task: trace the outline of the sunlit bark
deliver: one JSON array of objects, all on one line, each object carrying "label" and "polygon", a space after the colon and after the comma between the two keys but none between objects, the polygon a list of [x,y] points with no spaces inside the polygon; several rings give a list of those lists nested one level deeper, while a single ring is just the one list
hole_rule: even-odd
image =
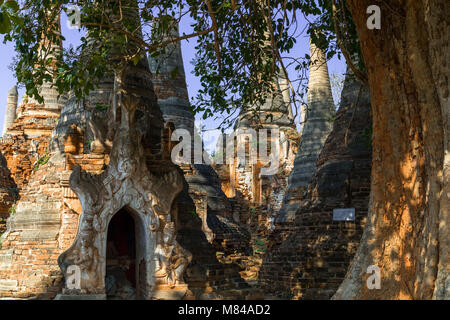
[{"label": "sunlit bark", "polygon": [[[370,86],[373,117],[373,153],[371,201],[368,222],[360,247],[343,283],[334,297],[336,299],[414,299],[449,298],[448,262],[449,240],[449,167],[450,163],[449,136],[450,113],[449,96],[449,29],[450,3],[446,0],[404,0],[390,1],[390,8],[379,2],[381,9],[381,30],[368,30],[366,23],[368,16],[366,10],[368,6],[374,4],[372,0],[347,0],[356,25],[362,48]],[[369,265],[378,265],[381,271],[381,289],[367,289],[366,281],[369,276],[366,272]]]}]

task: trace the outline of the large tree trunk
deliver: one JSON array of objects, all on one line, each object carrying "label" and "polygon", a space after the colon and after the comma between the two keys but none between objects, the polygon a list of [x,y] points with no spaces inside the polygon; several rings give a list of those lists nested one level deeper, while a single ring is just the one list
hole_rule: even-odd
[{"label": "large tree trunk", "polygon": [[[369,0],[347,0],[356,25],[368,74],[371,95],[373,118],[373,154],[371,198],[368,222],[358,251],[344,281],[335,295],[334,299],[449,299],[448,259],[449,241],[449,167],[450,163],[449,136],[450,115],[449,96],[449,30],[450,3],[446,0],[391,0],[388,8],[385,2]],[[371,4],[378,4],[381,8],[381,30],[369,30],[366,25],[367,18],[366,9]],[[366,280],[371,274],[366,273],[369,265],[377,265],[381,272],[381,289],[367,289]]]}]

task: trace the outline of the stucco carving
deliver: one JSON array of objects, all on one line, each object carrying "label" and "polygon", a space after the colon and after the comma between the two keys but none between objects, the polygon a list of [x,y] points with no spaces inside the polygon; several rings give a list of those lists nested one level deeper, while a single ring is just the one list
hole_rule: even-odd
[{"label": "stucco carving", "polygon": [[183,281],[182,277],[187,265],[192,261],[192,254],[180,246],[175,239],[176,233],[175,227],[173,222],[165,224],[163,232],[159,234],[160,238],[157,247],[155,251],[156,255],[156,270],[155,275],[158,282],[169,285],[171,287],[181,284]]},{"label": "stucco carving", "polygon": [[76,293],[105,293],[106,253],[106,245],[108,225],[114,214],[124,207],[131,213],[136,223],[136,263],[146,269],[137,271],[137,286],[146,299],[153,296],[156,284],[163,284],[172,287],[183,285],[183,274],[191,259],[191,254],[179,245],[175,238],[176,232],[171,210],[174,199],[182,189],[182,181],[180,175],[175,169],[159,176],[148,171],[145,161],[143,148],[141,144],[142,131],[139,124],[134,122],[134,114],[140,102],[139,98],[132,96],[120,96],[121,115],[120,126],[116,132],[110,158],[110,164],[102,174],[95,175],[85,172],[78,166],[72,172],[69,182],[70,186],[80,199],[82,209],[77,236],[72,246],[58,258],[59,264],[65,276],[69,265],[79,265],[81,272],[81,286]]}]

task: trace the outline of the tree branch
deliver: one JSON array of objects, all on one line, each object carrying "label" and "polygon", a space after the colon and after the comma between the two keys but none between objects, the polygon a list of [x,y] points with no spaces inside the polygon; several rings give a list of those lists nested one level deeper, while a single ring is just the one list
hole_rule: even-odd
[{"label": "tree branch", "polygon": [[353,62],[350,54],[345,47],[344,43],[343,42],[339,27],[339,21],[337,17],[337,0],[333,0],[332,3],[332,16],[338,44],[345,58],[348,65],[355,75],[357,79],[367,87],[369,87],[368,80],[367,76],[363,73],[355,66]]},{"label": "tree branch", "polygon": [[206,3],[208,8],[208,11],[212,21],[212,26],[214,33],[214,38],[216,55],[219,69],[221,69],[221,59],[220,48],[219,39],[218,26],[214,11],[210,0],[205,0]]},{"label": "tree branch", "polygon": [[113,25],[107,25],[99,23],[82,23],[83,26],[91,26],[103,28],[109,28],[116,31],[121,33],[127,36],[131,39],[139,44],[145,52],[150,52],[154,51],[159,48],[178,41],[184,40],[195,37],[212,32],[215,29],[212,27],[208,28],[208,29],[187,35],[176,37],[166,41],[154,45],[150,45],[146,42],[132,33],[121,28],[117,27]]}]

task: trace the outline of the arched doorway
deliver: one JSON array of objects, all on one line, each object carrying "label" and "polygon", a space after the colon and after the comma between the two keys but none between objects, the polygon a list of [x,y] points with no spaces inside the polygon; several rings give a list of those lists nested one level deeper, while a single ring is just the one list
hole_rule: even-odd
[{"label": "arched doorway", "polygon": [[122,208],[112,218],[108,226],[106,253],[106,268],[105,287],[108,300],[109,299],[124,300],[137,298],[137,285],[138,281],[136,271],[137,241],[136,232],[136,220],[127,209]]}]

